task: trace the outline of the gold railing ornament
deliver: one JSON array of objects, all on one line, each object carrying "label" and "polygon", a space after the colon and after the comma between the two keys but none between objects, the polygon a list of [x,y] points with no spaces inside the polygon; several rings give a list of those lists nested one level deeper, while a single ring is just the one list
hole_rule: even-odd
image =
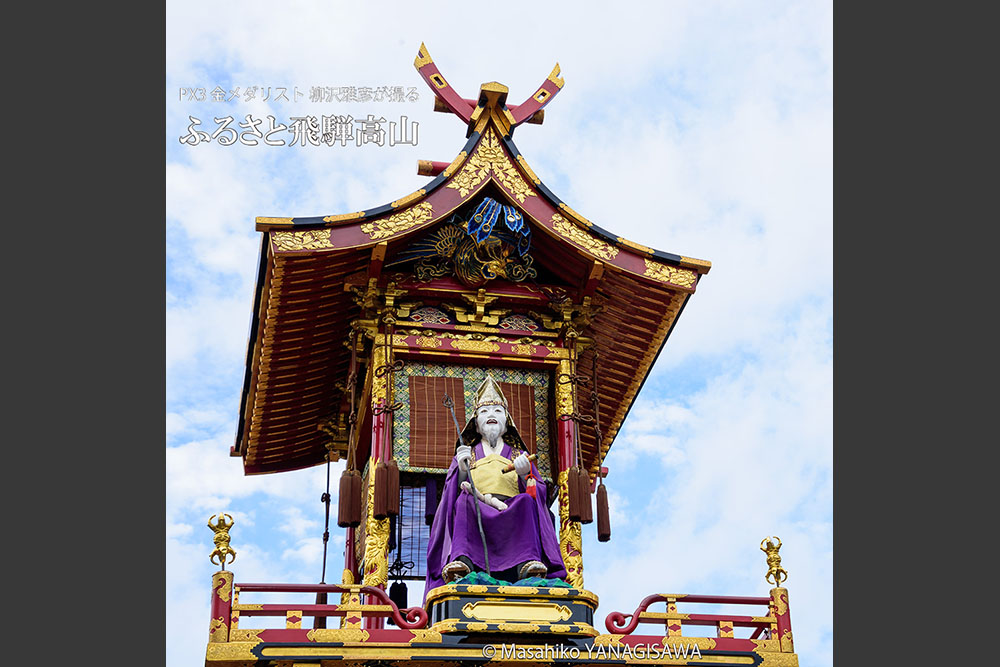
[{"label": "gold railing ornament", "polygon": [[[219,560],[218,564],[224,572],[227,556],[231,557],[228,562],[231,563],[235,560],[236,552],[230,545],[230,538],[229,531],[234,524],[233,517],[226,513],[211,516],[207,525],[214,533],[213,539],[215,548],[210,555],[210,561],[215,564],[217,556]],[[213,520],[217,515],[217,520],[213,525]]]},{"label": "gold railing ornament", "polygon": [[777,537],[766,537],[762,540],[760,548],[766,555],[766,561],[769,569],[765,577],[766,582],[773,583],[776,587],[780,586],[783,581],[787,580],[788,574],[786,570],[781,567],[781,559],[779,552],[781,545],[781,540]]}]

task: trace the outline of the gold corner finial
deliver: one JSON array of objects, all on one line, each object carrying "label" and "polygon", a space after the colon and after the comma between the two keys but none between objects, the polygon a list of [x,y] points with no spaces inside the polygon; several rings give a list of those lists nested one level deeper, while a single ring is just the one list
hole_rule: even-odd
[{"label": "gold corner finial", "polygon": [[[210,555],[210,561],[215,564],[218,556],[220,567],[225,570],[227,556],[230,556],[229,563],[231,563],[235,560],[236,552],[230,545],[230,538],[229,531],[234,524],[233,517],[227,513],[220,513],[217,515],[212,515],[209,520],[207,525],[214,533],[213,539],[215,548]],[[213,519],[219,518],[213,525]]]},{"label": "gold corner finial", "polygon": [[428,50],[422,41],[413,65],[418,69],[418,70],[425,65],[433,62]]},{"label": "gold corner finial", "polygon": [[561,89],[564,84],[564,79],[559,77],[559,75],[561,72],[559,63],[557,62],[554,67],[552,71],[547,78],[548,80],[553,82],[557,87]]},{"label": "gold corner finial", "polygon": [[762,540],[760,548],[766,555],[766,561],[769,569],[765,577],[766,582],[772,583],[772,578],[774,586],[779,587],[783,581],[787,580],[788,574],[786,570],[781,567],[781,559],[779,553],[781,546],[781,540],[776,537],[766,537]]}]

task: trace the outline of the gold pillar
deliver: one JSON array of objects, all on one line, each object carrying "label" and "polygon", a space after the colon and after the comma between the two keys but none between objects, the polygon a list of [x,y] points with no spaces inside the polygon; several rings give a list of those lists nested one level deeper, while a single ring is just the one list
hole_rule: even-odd
[{"label": "gold pillar", "polygon": [[558,496],[560,516],[560,526],[559,543],[560,551],[567,573],[567,581],[574,587],[582,590],[584,585],[583,578],[582,547],[582,535],[580,522],[569,521],[568,508],[568,470],[563,470],[558,473]]},{"label": "gold pillar", "polygon": [[794,653],[794,648],[790,618],[788,594],[787,588],[777,587],[770,590],[772,614],[776,619],[777,633],[777,638],[779,641],[780,651],[784,653]]},{"label": "gold pillar", "polygon": [[209,643],[227,642],[234,614],[232,607],[234,603],[233,596],[233,586],[234,576],[233,572],[224,570],[213,573],[212,582],[211,618],[209,632]]},{"label": "gold pillar", "polygon": [[678,616],[678,612],[676,602],[676,598],[668,598],[666,604],[668,619],[666,622],[668,637],[682,637],[682,627],[681,620],[676,618]]},{"label": "gold pillar", "polygon": [[[575,421],[557,421],[557,445],[559,449],[558,497],[560,518],[559,547],[567,574],[567,581],[576,588],[583,589],[582,539],[581,523],[568,520],[568,468],[575,463]],[[560,375],[572,376],[574,369],[569,359],[563,359],[559,361],[555,377],[556,416],[567,415],[575,412],[573,389],[573,383],[559,383]],[[563,441],[570,438],[570,442]]]},{"label": "gold pillar", "polygon": [[362,586],[384,586],[387,582],[387,566],[389,529],[390,519],[375,520],[374,516],[375,466],[373,462],[369,467],[367,484],[366,513],[366,529],[364,559],[364,572]]},{"label": "gold pillar", "polygon": [[[362,584],[366,586],[384,586],[387,582],[387,563],[390,522],[388,518],[377,521],[374,517],[375,471],[376,455],[382,429],[387,428],[385,416],[387,413],[373,416],[373,435],[368,473],[365,516],[365,528],[364,571]],[[382,343],[384,339],[381,334],[375,337],[369,370],[371,386],[371,409],[386,404],[388,387],[385,375],[375,375],[375,371],[386,363],[386,350]]]}]

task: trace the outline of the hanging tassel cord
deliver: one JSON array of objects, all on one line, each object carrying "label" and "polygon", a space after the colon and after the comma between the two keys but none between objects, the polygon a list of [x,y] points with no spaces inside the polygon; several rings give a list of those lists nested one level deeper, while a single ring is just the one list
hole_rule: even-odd
[{"label": "hanging tassel cord", "polygon": [[395,581],[401,581],[403,574],[407,571],[412,569],[415,565],[413,561],[402,561],[402,547],[403,533],[402,518],[397,516],[395,523],[397,531],[396,548],[396,557],[391,565],[388,566],[388,573]]},{"label": "hanging tassel cord", "polygon": [[392,342],[394,331],[395,316],[387,310],[381,319],[385,325],[383,339],[383,356],[385,360],[384,364],[375,369],[375,377],[386,377],[386,389],[385,404],[374,409],[372,415],[379,415],[393,412],[404,407],[402,402],[392,403],[393,393],[394,374],[403,370],[406,362],[394,359]]},{"label": "hanging tassel cord", "polygon": [[[406,572],[413,569],[414,561],[402,561],[403,523],[403,517],[402,513],[394,518],[396,531],[396,542],[395,546],[396,556],[392,564],[388,565],[387,574],[395,581],[389,588],[389,596],[399,609],[403,611],[407,606],[407,589],[402,577]],[[386,621],[398,625],[391,617]]]},{"label": "hanging tassel cord", "polygon": [[[330,454],[329,450],[327,454],[326,471],[326,489],[321,498],[325,505],[325,520],[323,538],[323,555],[320,585],[326,585],[325,576],[327,561],[329,534],[330,496]],[[326,629],[326,617],[315,616],[313,626],[316,629]],[[328,601],[327,592],[317,592],[316,601],[316,605],[325,605]]]},{"label": "hanging tassel cord", "polygon": [[[350,388],[350,406],[347,459],[344,474],[341,481],[340,489],[338,525],[345,526],[357,525],[360,521],[355,521],[357,513],[357,500],[353,491],[356,486],[360,489],[360,484],[352,484],[353,478],[358,476],[355,470],[355,448],[354,437],[357,418],[356,406],[357,355],[356,351],[358,331],[353,323],[349,341],[351,356],[347,383]],[[330,493],[331,459],[332,452],[328,448],[326,460],[326,487],[321,499],[325,507],[322,566],[320,583],[325,584],[325,577],[328,559],[330,508],[332,498]],[[326,617],[315,617],[314,628],[326,628]],[[317,593],[316,604],[327,604],[327,593]]]},{"label": "hanging tassel cord", "polygon": [[350,341],[351,357],[348,381],[350,388],[350,406],[348,447],[346,467],[341,477],[339,493],[338,526],[345,528],[357,527],[361,523],[361,476],[357,470],[356,451],[357,393],[358,362],[357,357],[358,330],[356,323],[353,323]]},{"label": "hanging tassel cord", "polygon": [[393,402],[394,375],[405,367],[403,360],[394,360],[392,342],[394,331],[395,315],[387,308],[380,320],[385,326],[383,336],[383,356],[385,363],[374,371],[376,376],[385,378],[386,389],[385,402],[373,410],[373,415],[389,414],[388,425],[383,429],[379,460],[376,466],[376,497],[374,517],[380,520],[388,516],[397,516],[399,511],[399,470],[393,454],[391,432],[394,412],[405,406],[402,402]]},{"label": "hanging tassel cord", "polygon": [[569,469],[568,483],[570,519],[585,524],[593,522],[592,509],[590,498],[590,481],[584,465],[580,440],[580,425],[593,423],[593,417],[579,412],[579,394],[578,387],[588,385],[591,379],[587,376],[578,373],[579,354],[577,340],[578,334],[571,325],[566,333],[569,343],[571,373],[559,374],[558,382],[564,384],[572,383],[572,413],[559,416],[559,420],[570,420],[574,422],[573,436],[575,465]]},{"label": "hanging tassel cord", "polygon": [[330,506],[331,502],[330,489],[330,456],[328,451],[326,465],[326,491],[321,495],[321,500],[325,506],[325,518],[323,538],[323,554],[321,578],[320,584],[325,584],[325,576],[327,561],[328,544],[330,535],[329,528]]},{"label": "hanging tassel cord", "polygon": [[346,466],[348,471],[354,471],[356,468],[354,435],[357,418],[356,393],[357,375],[357,339],[358,333],[356,328],[352,327],[350,343],[351,349],[351,357],[348,381],[350,388],[350,403],[351,411],[349,417],[349,441],[348,454]]},{"label": "hanging tassel cord", "polygon": [[582,414],[579,410],[578,387],[589,383],[589,378],[578,373],[577,333],[571,325],[566,332],[567,346],[569,353],[570,373],[560,373],[556,381],[560,384],[570,384],[571,399],[572,403],[569,407],[570,412],[559,416],[560,421],[574,421],[573,436],[573,464],[567,469],[567,489],[568,511],[570,520],[586,523],[587,518],[584,504],[586,497],[581,480],[583,468],[579,436],[580,424],[591,422],[591,416]]},{"label": "hanging tassel cord", "polygon": [[[350,390],[351,411],[349,421],[348,453],[347,470],[352,470],[354,424],[356,420],[355,405],[356,355],[356,349],[357,330],[352,328],[352,332],[350,340],[351,352],[351,358],[349,370],[348,383]],[[330,534],[329,528],[331,499],[330,489],[331,469],[331,452],[328,447],[326,459],[326,487],[321,499],[325,507],[323,542],[323,553],[321,577],[320,584],[325,584],[325,576],[328,557],[328,546]]]},{"label": "hanging tassel cord", "polygon": [[[591,498],[590,478],[585,465],[580,438],[580,423],[592,423],[591,415],[582,415],[575,430],[575,438],[578,457],[579,475],[578,479],[580,498],[581,524],[590,524],[593,520],[593,508]],[[574,373],[578,373],[579,365],[579,350],[576,339],[574,337],[573,354],[573,365]],[[574,398],[579,412],[579,386],[588,384],[589,378],[585,381],[579,382],[574,386]]]},{"label": "hanging tassel cord", "polygon": [[600,464],[600,452],[603,440],[600,417],[600,401],[597,390],[598,382],[597,368],[599,356],[595,348],[593,353],[592,364],[592,376],[593,384],[591,394],[591,398],[595,417],[594,422],[598,454],[598,467],[597,471],[598,483],[596,494],[597,498],[598,514],[597,520],[598,528],[597,532],[598,541],[603,542],[609,541],[611,537],[610,514],[607,489],[604,483],[604,474]]},{"label": "hanging tassel cord", "polygon": [[574,439],[577,467],[582,472],[584,468],[579,431],[581,422],[585,421],[586,416],[579,412],[579,402],[578,389],[580,385],[587,382],[586,378],[577,373],[578,367],[578,353],[576,332],[573,330],[571,348],[570,352],[573,383],[573,402],[576,427],[574,430]]},{"label": "hanging tassel cord", "polygon": [[[598,454],[598,458],[600,458],[600,451],[602,444],[602,434],[600,418],[600,401],[597,389],[598,381],[597,370],[597,366],[599,354],[595,348],[592,358],[592,373],[591,377],[592,381],[591,391],[590,395],[592,403],[594,415],[594,425]],[[602,486],[603,484],[603,476],[598,468],[598,477]]]}]

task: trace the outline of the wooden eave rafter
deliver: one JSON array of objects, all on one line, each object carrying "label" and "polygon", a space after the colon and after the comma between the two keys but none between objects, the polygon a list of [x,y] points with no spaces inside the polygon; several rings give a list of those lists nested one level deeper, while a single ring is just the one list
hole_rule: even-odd
[{"label": "wooden eave rafter", "polygon": [[[469,140],[448,167],[423,188],[386,205],[348,214],[299,218],[257,218],[257,227],[264,235],[237,441],[232,453],[243,456],[247,474],[283,471],[322,463],[329,436],[318,430],[317,421],[335,416],[342,400],[333,384],[346,380],[349,351],[343,344],[349,334],[349,323],[360,314],[343,284],[346,279],[365,285],[370,277],[378,279],[394,251],[480,197],[485,188],[519,210],[535,231],[536,243],[550,245],[577,258],[583,272],[571,280],[580,286],[579,296],[594,295],[606,303],[585,334],[593,338],[600,360],[602,443],[583,427],[581,441],[588,468],[596,472],[686,301],[711,263],[648,248],[614,235],[584,218],[554,195],[533,172],[510,138],[513,128],[528,118],[506,108],[506,86],[484,83],[478,104],[469,111]],[[589,409],[588,392],[581,392],[580,409]],[[590,373],[585,351],[581,372]],[[422,44],[421,56],[432,64]]]}]

